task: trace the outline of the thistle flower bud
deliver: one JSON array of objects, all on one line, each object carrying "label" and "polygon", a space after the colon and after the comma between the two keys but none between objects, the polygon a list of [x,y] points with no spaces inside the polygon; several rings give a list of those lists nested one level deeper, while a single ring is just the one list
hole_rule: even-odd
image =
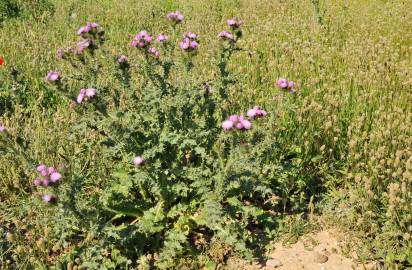
[{"label": "thistle flower bud", "polygon": [[143,157],[139,156],[136,156],[133,161],[133,163],[135,166],[139,166],[143,164],[144,162],[144,161]]}]

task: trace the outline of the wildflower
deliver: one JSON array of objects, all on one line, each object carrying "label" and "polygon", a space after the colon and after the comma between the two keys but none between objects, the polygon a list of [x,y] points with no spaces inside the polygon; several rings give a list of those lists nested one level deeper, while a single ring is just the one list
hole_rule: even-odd
[{"label": "wildflower", "polygon": [[247,129],[247,130],[252,128],[252,126],[251,122],[246,119],[245,119],[243,115],[237,116],[239,115],[230,115],[229,118],[222,123],[222,128],[226,130],[228,130],[234,127],[240,130]]},{"label": "wildflower", "polygon": [[227,31],[223,31],[219,33],[218,36],[221,39],[225,41],[234,41],[233,35],[229,32]]},{"label": "wildflower", "polygon": [[190,32],[185,32],[183,36],[185,38],[189,38],[191,40],[196,40],[198,36],[197,35],[197,34]]},{"label": "wildflower", "polygon": [[82,103],[85,98],[91,98],[95,96],[97,90],[93,88],[89,88],[85,89],[84,88],[80,90],[79,95],[78,95],[76,100],[78,104]]},{"label": "wildflower", "polygon": [[267,112],[262,109],[258,106],[254,106],[253,108],[248,110],[247,112],[247,116],[251,118],[260,117],[266,116],[267,114]]},{"label": "wildflower", "polygon": [[160,57],[160,53],[156,48],[152,47],[148,49],[148,53],[155,57],[155,58],[159,58]]},{"label": "wildflower", "polygon": [[92,88],[87,88],[85,94],[86,96],[90,98],[96,95],[96,89]]},{"label": "wildflower", "polygon": [[237,19],[238,18],[233,17],[235,18],[228,19],[227,22],[228,26],[229,26],[234,29],[240,28],[240,27],[243,23],[242,21]]},{"label": "wildflower", "polygon": [[57,171],[56,170],[54,167],[48,167],[48,171],[47,169],[48,173],[49,174],[51,174]]},{"label": "wildflower", "polygon": [[227,121],[223,121],[222,126],[222,127],[224,130],[228,130],[232,128],[234,124],[234,122],[230,120],[225,120]]},{"label": "wildflower", "polygon": [[94,22],[87,22],[86,26],[84,26],[80,27],[77,33],[79,35],[87,34],[88,33],[95,30],[99,27],[99,24],[98,24]]},{"label": "wildflower", "polygon": [[144,162],[144,161],[143,157],[139,156],[136,156],[133,161],[133,163],[135,166],[139,166],[143,164]]},{"label": "wildflower", "polygon": [[152,36],[147,33],[149,32],[145,31],[141,31],[135,36],[131,43],[131,46],[136,47],[144,48],[145,47],[149,45],[152,41]]},{"label": "wildflower", "polygon": [[176,12],[171,12],[167,14],[167,18],[171,21],[176,24],[179,23],[181,23],[183,21],[184,17],[179,11],[174,11]]},{"label": "wildflower", "polygon": [[128,60],[128,58],[124,55],[122,55],[117,58],[117,63],[119,64],[123,64],[127,62]]},{"label": "wildflower", "polygon": [[50,203],[54,201],[55,200],[55,196],[54,195],[46,194],[42,196],[42,200],[46,203]]},{"label": "wildflower", "polygon": [[162,33],[158,35],[156,39],[158,43],[161,43],[168,40],[168,36],[163,33]]},{"label": "wildflower", "polygon": [[77,42],[77,47],[75,52],[76,54],[80,54],[84,52],[87,49],[92,49],[90,50],[96,49],[96,45],[93,40],[87,39],[83,39]]},{"label": "wildflower", "polygon": [[281,78],[277,80],[277,84],[279,88],[284,89],[286,89],[288,87],[288,83],[287,79],[283,78]]},{"label": "wildflower", "polygon": [[4,64],[5,61],[4,60],[3,56],[0,55],[0,66]]},{"label": "wildflower", "polygon": [[50,181],[49,180],[47,177],[46,178],[42,180],[42,185],[46,187],[49,186]]},{"label": "wildflower", "polygon": [[61,48],[58,48],[56,51],[56,57],[59,59],[63,59],[65,55],[65,51]]},{"label": "wildflower", "polygon": [[4,125],[0,124],[0,133],[2,133],[6,131],[6,127]]},{"label": "wildflower", "polygon": [[50,180],[54,183],[59,181],[62,177],[62,176],[59,172],[55,171],[56,172],[51,173],[50,178]]},{"label": "wildflower", "polygon": [[36,178],[33,182],[34,186],[41,186],[42,184],[42,180],[38,178]]},{"label": "wildflower", "polygon": [[41,165],[37,166],[36,170],[39,172],[45,171],[46,170],[46,166],[43,164],[39,164]]},{"label": "wildflower", "polygon": [[61,78],[59,72],[55,71],[49,71],[45,78],[46,81],[52,82],[56,82],[60,80]]},{"label": "wildflower", "polygon": [[186,51],[195,51],[198,47],[199,46],[198,42],[194,40],[190,40],[189,38],[184,38],[182,42],[179,43],[180,48]]},{"label": "wildflower", "polygon": [[294,93],[297,91],[295,90],[294,89],[295,83],[284,78],[281,78],[277,80],[277,84],[279,88],[286,90],[286,89],[290,91],[288,92]]}]

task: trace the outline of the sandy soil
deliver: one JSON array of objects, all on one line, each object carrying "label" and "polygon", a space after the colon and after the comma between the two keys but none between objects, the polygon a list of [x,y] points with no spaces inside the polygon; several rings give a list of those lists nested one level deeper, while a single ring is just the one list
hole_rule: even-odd
[{"label": "sandy soil", "polygon": [[258,264],[250,265],[235,259],[230,259],[226,269],[233,270],[255,270],[259,269],[264,270],[299,270],[303,269],[308,270],[351,270],[355,269],[364,270],[369,270],[376,269],[371,265],[359,265],[352,260],[342,255],[338,239],[343,236],[336,231],[332,230],[324,230],[319,232],[307,235],[303,237],[296,243],[289,246],[283,246],[282,243],[276,243],[273,251],[269,255],[270,259],[260,265]]}]

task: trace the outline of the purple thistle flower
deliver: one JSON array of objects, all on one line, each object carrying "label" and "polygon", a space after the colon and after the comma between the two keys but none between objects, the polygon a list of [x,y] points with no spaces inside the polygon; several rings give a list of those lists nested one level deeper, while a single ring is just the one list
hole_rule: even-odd
[{"label": "purple thistle flower", "polygon": [[238,115],[231,115],[230,117],[229,115],[229,120],[233,122],[238,122],[239,120],[239,119]]},{"label": "purple thistle flower", "polygon": [[158,35],[156,39],[158,43],[161,43],[168,40],[168,36],[163,33],[162,33]]},{"label": "purple thistle flower", "polygon": [[2,133],[6,131],[6,127],[2,124],[0,124],[0,133]]},{"label": "purple thistle flower", "polygon": [[190,48],[194,50],[196,50],[197,49],[199,45],[197,41],[191,41],[190,44]]},{"label": "purple thistle flower", "polygon": [[253,108],[248,110],[247,115],[249,117],[253,119],[253,118],[258,117],[262,117],[267,115],[267,112],[262,109],[258,106],[254,106]]},{"label": "purple thistle flower", "polygon": [[139,166],[143,164],[144,162],[144,161],[143,157],[139,156],[136,156],[133,161],[133,163],[135,166]]},{"label": "purple thistle flower", "polygon": [[79,54],[83,53],[83,51],[89,48],[93,48],[94,46],[92,40],[88,39],[83,39],[77,42],[77,48],[76,53]]},{"label": "purple thistle flower", "polygon": [[93,88],[87,88],[85,91],[85,95],[90,98],[96,95],[96,92],[97,90]]},{"label": "purple thistle flower", "polygon": [[227,40],[230,41],[234,41],[233,35],[229,32],[227,31],[223,31],[219,33],[218,36],[221,39],[225,41]]},{"label": "purple thistle flower", "polygon": [[149,35],[147,31],[142,31],[135,35],[135,36],[130,45],[134,47],[138,47],[143,48],[150,44],[151,43],[153,38]]},{"label": "purple thistle flower", "polygon": [[242,120],[244,121],[241,121],[241,123],[244,129],[251,129],[252,125],[250,121],[246,120]]},{"label": "purple thistle flower", "polygon": [[53,172],[50,176],[50,180],[54,183],[59,181],[62,177],[62,175],[58,172]]},{"label": "purple thistle flower", "polygon": [[277,83],[278,87],[282,89],[286,89],[288,87],[288,83],[287,79],[283,78],[279,78],[277,81]]},{"label": "purple thistle flower", "polygon": [[36,170],[39,172],[45,171],[46,170],[46,166],[43,164],[41,164],[37,166]]},{"label": "purple thistle flower", "polygon": [[185,32],[183,36],[184,38],[188,38],[192,40],[198,39],[196,38],[198,37],[197,34],[190,32]]},{"label": "purple thistle flower", "polygon": [[184,17],[179,11],[174,11],[176,12],[171,12],[167,14],[167,18],[171,21],[177,24],[177,23],[181,23],[183,21]]},{"label": "purple thistle flower", "polygon": [[242,123],[243,122],[237,122],[235,126],[237,129],[243,129],[244,127]]},{"label": "purple thistle flower", "polygon": [[42,185],[46,187],[49,186],[50,181],[49,180],[47,177],[46,178],[42,180]]},{"label": "purple thistle flower", "polygon": [[233,127],[240,130],[249,129],[251,129],[252,125],[251,122],[246,119],[245,118],[243,115],[237,116],[239,115],[231,115],[227,120],[222,123],[222,128],[226,130],[230,129]]},{"label": "purple thistle flower", "polygon": [[78,102],[76,103],[80,103],[78,104],[82,103],[82,102],[84,98],[86,93],[86,89],[81,89],[78,96],[77,97],[76,101]]},{"label": "purple thistle flower", "polygon": [[89,25],[84,26],[80,27],[78,31],[77,32],[78,35],[86,34],[86,33],[90,32],[91,28]]},{"label": "purple thistle flower", "polygon": [[184,50],[185,50],[189,49],[190,45],[190,40],[187,38],[186,38],[181,42],[179,44],[180,48]]},{"label": "purple thistle flower", "polygon": [[293,89],[293,88],[295,84],[293,81],[289,81],[287,87],[289,89]]},{"label": "purple thistle flower", "polygon": [[242,21],[237,19],[238,18],[233,17],[235,18],[228,19],[227,22],[228,26],[229,26],[234,29],[236,29],[240,27],[243,23]]},{"label": "purple thistle flower", "polygon": [[56,51],[56,57],[59,59],[63,59],[65,54],[64,50],[62,48],[58,48]]},{"label": "purple thistle flower", "polygon": [[59,81],[61,78],[59,72],[55,71],[49,71],[45,78],[46,81],[53,82]]},{"label": "purple thistle flower", "polygon": [[55,196],[54,195],[46,194],[42,196],[42,200],[46,203],[50,203],[54,201],[55,200]]},{"label": "purple thistle flower", "polygon": [[222,125],[221,125],[224,130],[228,130],[232,128],[234,124],[234,122],[230,120],[226,120],[222,122]]},{"label": "purple thistle flower", "polygon": [[52,174],[52,173],[56,172],[56,169],[53,167],[49,167],[47,171],[48,171],[48,174]]},{"label": "purple thistle flower", "polygon": [[127,62],[128,60],[128,58],[124,55],[122,55],[117,58],[117,63],[119,64],[123,64]]},{"label": "purple thistle flower", "polygon": [[41,179],[37,178],[33,181],[34,186],[41,186],[42,184],[42,183]]},{"label": "purple thistle flower", "polygon": [[158,58],[160,57],[160,53],[156,48],[152,47],[148,49],[148,53],[152,55],[153,57]]}]

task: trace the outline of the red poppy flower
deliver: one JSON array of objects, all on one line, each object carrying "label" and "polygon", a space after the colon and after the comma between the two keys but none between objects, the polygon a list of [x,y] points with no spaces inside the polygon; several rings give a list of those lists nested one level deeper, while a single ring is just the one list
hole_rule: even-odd
[{"label": "red poppy flower", "polygon": [[4,64],[4,60],[3,56],[0,55],[0,66]]}]

